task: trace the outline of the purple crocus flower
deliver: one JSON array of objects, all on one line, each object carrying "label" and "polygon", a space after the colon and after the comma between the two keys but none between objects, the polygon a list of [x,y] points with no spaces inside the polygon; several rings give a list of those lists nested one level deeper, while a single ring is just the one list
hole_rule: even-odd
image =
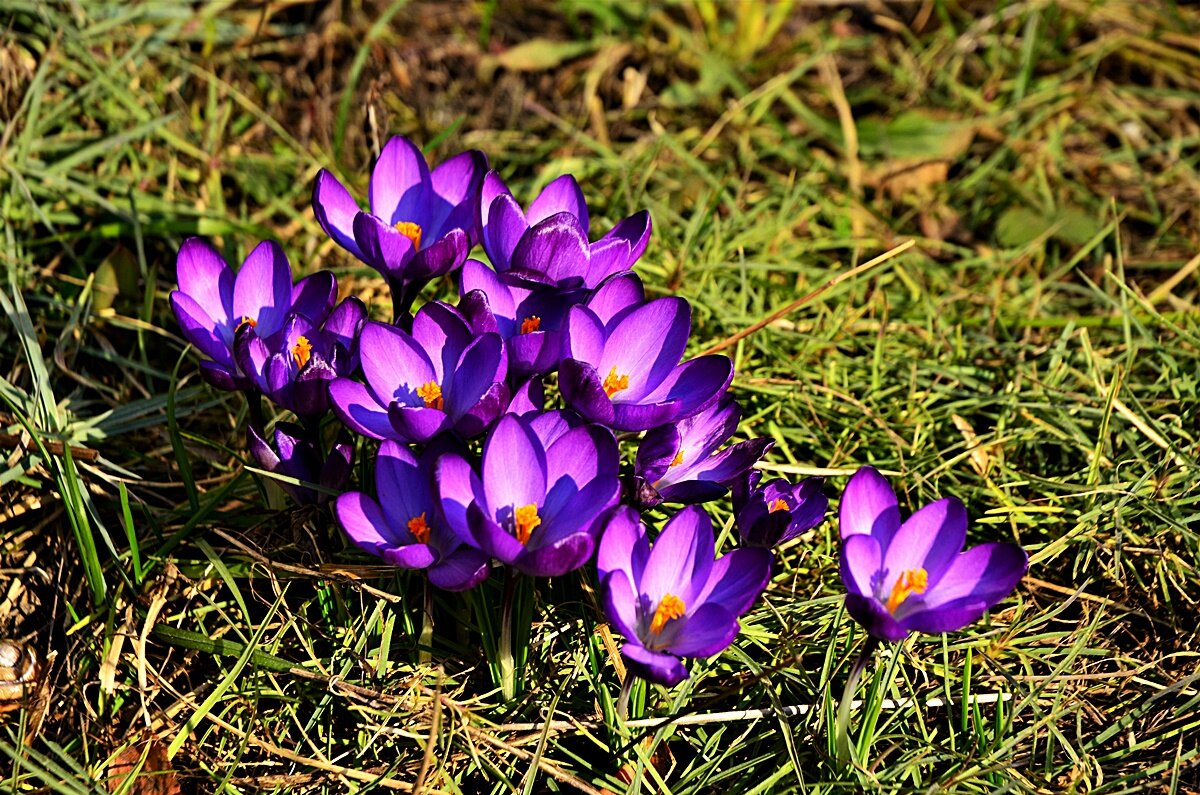
[{"label": "purple crocus flower", "polygon": [[480,217],[481,242],[495,270],[501,273],[510,270],[513,252],[528,229],[549,217],[564,212],[574,216],[583,230],[589,228],[589,213],[585,197],[574,177],[568,174],[554,180],[531,202],[527,213],[523,211],[497,172],[491,170],[484,179],[481,192]]},{"label": "purple crocus flower", "polygon": [[[336,492],[344,488],[351,474],[354,445],[348,434],[342,431],[324,461],[316,444],[305,436],[303,429],[293,424],[281,422],[275,425],[272,446],[251,424],[248,428],[249,450],[261,468],[275,474],[291,477],[303,482],[316,484]],[[331,499],[330,494],[277,480],[282,488],[300,505],[323,505]]]},{"label": "purple crocus flower", "polygon": [[822,490],[824,480],[819,477],[807,478],[794,485],[783,479],[773,479],[760,487],[761,471],[751,470],[735,482],[733,489],[733,501],[736,523],[743,541],[750,546],[772,548],[791,540],[821,523],[828,509],[828,500]]},{"label": "purple crocus flower", "polygon": [[385,146],[373,169],[369,189],[370,212],[363,212],[346,188],[328,170],[321,169],[314,188],[313,207],[319,224],[339,245],[378,271],[389,281],[398,312],[404,312],[422,284],[459,267],[479,238],[477,217],[479,193],[488,162],[482,152],[472,150],[453,156],[430,171],[422,152],[406,137],[395,136]]},{"label": "purple crocus flower", "polygon": [[489,557],[456,533],[442,514],[432,483],[433,459],[440,451],[437,445],[431,446],[419,459],[398,442],[387,440],[380,447],[375,466],[377,501],[362,492],[350,492],[340,496],[334,506],[338,521],[356,545],[398,567],[410,569],[427,569],[430,582],[444,590],[459,591],[471,589],[489,574]]},{"label": "purple crocus flower", "polygon": [[350,428],[371,438],[423,443],[448,430],[467,438],[482,433],[506,408],[510,394],[504,380],[503,346],[498,333],[475,334],[456,310],[437,301],[424,305],[413,320],[412,334],[379,322],[365,322],[359,338],[359,353],[366,386],[348,378],[337,378],[330,383],[329,394],[335,413]]},{"label": "purple crocus flower", "polygon": [[458,532],[468,536],[494,558],[530,576],[559,576],[582,566],[593,554],[601,515],[618,500],[620,487],[618,478],[619,454],[613,434],[603,427],[582,423],[567,412],[552,412],[535,415],[504,415],[486,438],[479,474],[464,457],[449,452],[437,461],[437,482],[445,517]]},{"label": "purple crocus flower", "polygon": [[714,561],[714,540],[711,520],[702,509],[689,505],[670,519],[652,545],[635,509],[623,505],[610,513],[598,552],[597,563],[607,617],[627,639],[620,652],[633,673],[652,682],[671,687],[689,676],[679,657],[709,657],[728,647],[739,630],[738,617],[746,612],[768,583],[772,555],[765,549],[736,549]]},{"label": "purple crocus flower", "polygon": [[750,469],[773,444],[773,440],[760,438],[734,444],[717,451],[735,432],[741,417],[741,410],[731,395],[727,395],[706,409],[677,423],[660,426],[649,431],[639,445],[635,466],[640,498],[644,507],[651,507],[661,502],[696,503],[716,499],[727,492],[731,483]]},{"label": "purple crocus flower", "polygon": [[561,291],[554,288],[506,283],[495,272],[477,260],[467,260],[461,272],[461,300],[458,307],[477,333],[497,332],[505,342],[510,374],[516,377],[545,374],[555,369],[561,357],[561,327],[570,306],[583,300],[585,291]]},{"label": "purple crocus flower", "polygon": [[323,322],[336,301],[336,279],[330,271],[319,271],[293,284],[290,265],[281,247],[273,241],[263,241],[252,250],[235,276],[229,265],[213,247],[199,238],[188,238],[177,255],[177,279],[179,287],[169,295],[171,304],[185,338],[213,360],[201,362],[201,372],[207,381],[218,388],[230,390],[250,389],[253,381],[240,371],[233,352],[238,328],[249,327],[255,337],[270,341],[281,332],[289,315],[299,315],[315,325]]},{"label": "purple crocus flower", "polygon": [[251,377],[257,387],[276,404],[306,419],[321,417],[329,409],[328,384],[333,378],[350,376],[357,368],[357,338],[366,317],[366,308],[358,298],[350,297],[339,304],[319,326],[302,315],[290,314],[281,332],[272,339],[274,349],[244,326],[235,337],[235,357],[242,371]]},{"label": "purple crocus flower", "polygon": [[679,364],[690,333],[690,307],[683,298],[665,297],[637,306],[606,326],[598,315],[586,306],[573,306],[568,315],[564,345],[564,358],[560,364],[559,385],[565,401],[586,419],[623,431],[638,431],[677,421],[704,410],[719,398],[733,377],[732,361],[721,355],[704,356]]},{"label": "purple crocus flower", "polygon": [[841,576],[847,590],[846,609],[873,637],[888,641],[901,641],[912,631],[935,633],[956,631],[979,619],[984,612],[1011,593],[1028,568],[1028,556],[1018,544],[988,542],[962,552],[968,522],[964,505],[953,497],[926,505],[901,524],[896,497],[888,483],[873,467],[863,467],[849,480],[840,506]]}]

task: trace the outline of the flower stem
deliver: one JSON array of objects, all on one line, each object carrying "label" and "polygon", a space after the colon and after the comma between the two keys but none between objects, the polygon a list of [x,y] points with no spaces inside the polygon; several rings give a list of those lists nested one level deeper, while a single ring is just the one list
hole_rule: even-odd
[{"label": "flower stem", "polygon": [[878,639],[869,635],[850,671],[838,708],[835,730],[835,742],[836,756],[840,764],[847,764],[851,761],[850,752],[849,723],[851,707],[854,693],[863,673],[879,644]]},{"label": "flower stem", "polygon": [[498,652],[501,680],[502,697],[507,701],[514,700],[516,693],[516,676],[512,640],[513,631],[512,620],[518,574],[510,567],[506,567]]},{"label": "flower stem", "polygon": [[423,596],[422,627],[418,644],[418,664],[426,665],[431,662],[432,641],[434,628],[433,603],[433,593],[432,586],[427,576],[423,576]]},{"label": "flower stem", "polygon": [[629,703],[632,689],[637,677],[632,672],[627,671],[625,676],[617,703],[617,714],[620,720],[623,722],[628,720]]}]

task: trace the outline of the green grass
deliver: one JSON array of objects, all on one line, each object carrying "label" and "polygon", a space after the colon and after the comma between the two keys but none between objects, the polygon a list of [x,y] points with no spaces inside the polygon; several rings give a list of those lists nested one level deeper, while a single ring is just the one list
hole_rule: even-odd
[{"label": "green grass", "polygon": [[[827,3],[619,5],[590,0],[463,4],[275,2],[250,11],[221,4],[9,1],[0,15],[0,309],[0,432],[13,435],[0,452],[0,636],[27,639],[48,658],[42,698],[0,727],[3,786],[18,792],[103,792],[109,766],[157,740],[187,791],[706,792],[1181,792],[1199,789],[1200,458],[1200,209],[1200,14],[1174,3]],[[620,682],[589,576],[539,583],[525,695],[508,705],[495,693],[467,601],[439,593],[431,664],[420,664],[421,586],[351,551],[325,512],[291,510],[273,483],[247,469],[242,399],[204,387],[167,310],[175,251],[187,235],[205,235],[236,262],[263,236],[280,239],[299,273],[327,266],[380,317],[390,316],[382,283],[321,235],[308,206],[313,176],[325,165],[362,191],[375,148],[398,131],[431,146],[435,157],[478,146],[523,197],[566,170],[579,175],[599,228],[639,208],[652,211],[656,234],[639,268],[652,294],[677,293],[694,302],[694,351],[706,350],[858,265],[912,239],[915,247],[829,290],[731,346],[746,433],[778,440],[764,468],[771,474],[825,473],[836,490],[860,464],[880,466],[899,487],[903,512],[950,494],[969,505],[972,541],[1017,540],[1031,552],[1031,572],[1016,594],[972,630],[889,647],[867,671],[853,723],[854,766],[834,762],[831,720],[861,636],[841,607],[834,522],[783,551],[771,586],[734,645],[674,690],[634,690],[634,711],[648,720],[623,731],[610,719]],[[479,596],[494,606],[502,585],[493,578]],[[727,504],[709,508],[723,527]]]}]

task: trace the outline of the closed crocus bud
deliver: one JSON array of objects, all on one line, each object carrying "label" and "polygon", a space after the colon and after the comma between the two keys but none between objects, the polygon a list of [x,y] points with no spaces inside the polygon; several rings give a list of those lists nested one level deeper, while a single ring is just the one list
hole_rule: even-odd
[{"label": "closed crocus bud", "polygon": [[[351,472],[354,446],[350,436],[344,432],[340,433],[326,457],[322,459],[316,444],[307,439],[300,426],[281,422],[276,424],[272,437],[274,444],[270,444],[252,425],[248,427],[248,447],[260,467],[269,472],[324,487],[335,493],[345,487]],[[333,498],[330,493],[280,481],[280,485],[299,505],[324,505]]]},{"label": "closed crocus bud", "polygon": [[1028,569],[1028,556],[1019,545],[1008,543],[984,543],[963,552],[967,526],[967,510],[957,498],[945,498],[925,506],[901,523],[896,497],[887,481],[874,468],[864,467],[851,478],[841,499],[839,520],[841,540],[841,576],[847,590],[846,609],[873,637],[886,641],[901,641],[912,631],[935,633],[957,631],[979,619],[983,613],[1010,594]]}]

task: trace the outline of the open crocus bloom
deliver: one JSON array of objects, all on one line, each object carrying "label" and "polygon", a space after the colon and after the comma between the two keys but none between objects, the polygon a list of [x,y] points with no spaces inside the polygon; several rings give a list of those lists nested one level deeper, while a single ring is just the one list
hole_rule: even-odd
[{"label": "open crocus bloom", "polygon": [[329,387],[330,400],[337,416],[350,428],[371,438],[423,443],[450,429],[466,438],[480,434],[506,409],[510,393],[504,382],[503,345],[496,333],[475,334],[457,311],[442,303],[430,302],[415,315],[411,335],[395,327],[377,322],[365,322],[359,338],[359,355],[366,385],[343,377],[333,380]]},{"label": "open crocus bloom", "polygon": [[349,377],[357,367],[357,337],[366,316],[366,308],[358,298],[349,297],[337,306],[319,326],[302,315],[290,314],[281,332],[270,340],[272,345],[253,334],[244,326],[235,337],[235,357],[241,370],[249,376],[258,388],[276,404],[304,418],[318,418],[329,409],[327,386],[330,381],[338,376]]},{"label": "open crocus bloom", "polygon": [[495,270],[502,273],[510,270],[513,253],[521,239],[530,227],[557,213],[567,213],[575,217],[584,231],[589,228],[589,213],[585,197],[574,177],[568,174],[560,177],[548,184],[529,206],[528,212],[523,211],[497,172],[491,170],[484,179],[481,192],[480,211],[481,242]]},{"label": "open crocus bloom", "polygon": [[623,431],[638,431],[677,421],[700,412],[717,400],[733,377],[732,361],[721,355],[704,356],[679,364],[690,333],[690,307],[685,300],[673,296],[650,301],[620,316],[607,327],[592,310],[584,306],[573,306],[568,314],[563,359],[560,365],[559,383],[565,402],[587,419]]},{"label": "open crocus bloom", "polygon": [[489,569],[487,555],[458,535],[443,517],[431,483],[432,459],[439,451],[435,444],[419,460],[403,445],[390,440],[381,444],[375,466],[377,501],[359,491],[340,495],[335,505],[335,512],[339,523],[357,546],[397,567],[412,569],[427,569],[430,582],[440,588],[455,591],[468,590],[487,577]]},{"label": "open crocus bloom", "polygon": [[721,400],[704,410],[677,423],[660,426],[648,432],[639,446],[635,466],[643,504],[649,507],[660,502],[695,503],[716,499],[726,493],[731,483],[750,469],[774,443],[769,439],[755,439],[731,445],[717,452],[736,430],[742,413],[732,396],[726,394]]},{"label": "open crocus bloom", "polygon": [[533,415],[504,415],[489,434],[483,448],[481,474],[477,474],[465,458],[450,452],[437,461],[437,482],[444,514],[452,526],[498,560],[532,576],[559,576],[582,566],[593,554],[600,516],[617,501],[620,489],[618,477],[619,456],[614,436],[605,428],[581,423],[562,411]]},{"label": "open crocus bloom", "polygon": [[623,220],[597,241],[589,243],[588,230],[572,212],[556,213],[531,226],[522,236],[512,251],[509,267],[505,273],[507,278],[565,289],[594,288],[610,275],[631,269],[646,248],[651,230],[650,215],[644,210]]},{"label": "open crocus bloom", "polygon": [[737,549],[714,561],[714,541],[711,520],[699,507],[686,507],[670,519],[652,545],[635,509],[622,505],[611,512],[598,551],[597,566],[604,593],[605,614],[627,640],[620,652],[632,671],[647,680],[671,687],[689,676],[679,657],[709,657],[728,647],[740,629],[737,618],[745,613],[764,589],[769,578],[772,555],[764,549]]},{"label": "open crocus bloom", "polygon": [[807,478],[794,485],[783,479],[772,480],[760,487],[761,472],[752,469],[736,482],[733,491],[733,501],[737,527],[744,542],[749,545],[770,548],[780,545],[817,526],[823,519],[828,508],[828,499],[822,491],[823,479],[818,477]]},{"label": "open crocus bloom", "polygon": [[584,298],[584,291],[562,291],[544,286],[510,285],[501,280],[495,272],[477,260],[467,260],[461,272],[461,299],[459,308],[477,333],[495,331],[505,340],[510,374],[516,377],[548,373],[556,368],[560,359],[562,327],[567,309]]},{"label": "open crocus bloom", "polygon": [[939,633],[959,630],[981,617],[983,613],[1011,593],[1028,568],[1028,558],[1022,547],[1007,543],[986,543],[962,552],[967,526],[967,513],[961,501],[951,497],[926,505],[901,524],[895,494],[885,479],[872,467],[863,467],[849,480],[840,506],[841,575],[847,590],[846,609],[872,636],[885,641],[900,641],[912,631]]},{"label": "open crocus bloom", "polygon": [[487,166],[486,156],[474,149],[451,157],[430,171],[423,154],[410,140],[397,135],[386,144],[372,172],[369,190],[370,212],[362,212],[356,200],[332,174],[324,169],[318,174],[313,196],[314,213],[323,229],[342,247],[381,273],[389,282],[398,311],[406,311],[415,293],[427,281],[459,267],[478,238],[477,208],[479,192]]},{"label": "open crocus bloom", "polygon": [[[323,462],[317,444],[306,438],[301,427],[281,422],[276,424],[273,435],[274,445],[269,444],[252,425],[248,426],[249,450],[261,468],[269,472],[321,486],[333,491],[339,491],[344,488],[351,474],[354,446],[353,441],[345,431],[341,432]],[[282,488],[300,505],[326,504],[331,498],[329,494],[299,485],[278,481]]]},{"label": "open crocus bloom", "polygon": [[206,381],[221,389],[249,389],[252,385],[247,373],[239,372],[234,353],[234,342],[239,328],[251,328],[255,337],[271,340],[282,330],[289,315],[298,315],[317,325],[325,320],[336,300],[336,279],[330,271],[319,271],[293,284],[290,266],[282,248],[273,241],[263,241],[251,251],[236,274],[216,250],[199,238],[188,238],[177,255],[177,289],[170,294],[171,304],[185,338],[213,360],[200,363]]}]

